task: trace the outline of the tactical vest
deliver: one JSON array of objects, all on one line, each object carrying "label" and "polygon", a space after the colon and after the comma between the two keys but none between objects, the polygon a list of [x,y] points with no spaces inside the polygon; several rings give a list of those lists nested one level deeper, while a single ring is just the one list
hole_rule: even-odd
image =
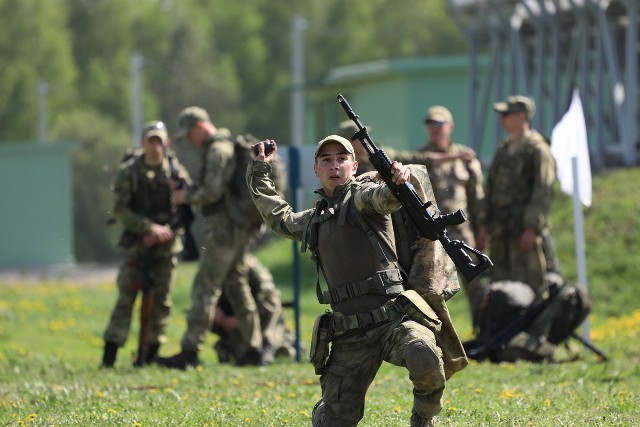
[{"label": "tactical vest", "polygon": [[[308,248],[312,254],[312,260],[316,263],[317,275],[316,291],[318,300],[321,304],[329,304],[333,305],[356,297],[368,294],[383,296],[389,298],[399,295],[404,289],[404,278],[398,261],[395,248],[383,239],[375,229],[356,208],[353,202],[353,194],[361,183],[356,181],[350,184],[338,206],[329,206],[327,200],[323,198],[317,203],[314,215],[309,222],[303,235],[302,253]],[[362,231],[372,246],[378,262],[383,267],[373,275],[363,280],[349,282],[332,287],[326,291],[321,290],[319,275],[321,269],[326,279],[327,275],[318,252],[318,241],[320,224],[338,215],[338,225],[351,225]],[[357,255],[361,252],[358,247],[353,246],[353,254]]]}]

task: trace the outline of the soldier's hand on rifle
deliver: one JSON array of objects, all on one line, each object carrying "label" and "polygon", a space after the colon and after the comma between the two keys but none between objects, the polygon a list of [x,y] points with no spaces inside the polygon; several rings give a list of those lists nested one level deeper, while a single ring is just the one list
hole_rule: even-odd
[{"label": "soldier's hand on rifle", "polygon": [[144,237],[143,240],[145,246],[152,246],[156,244],[166,243],[171,240],[174,236],[174,232],[167,226],[162,225],[153,223],[150,230]]},{"label": "soldier's hand on rifle", "polygon": [[391,165],[392,180],[395,184],[400,185],[405,183],[409,181],[410,173],[409,168],[401,163],[396,161],[394,161]]},{"label": "soldier's hand on rifle", "polygon": [[274,159],[277,151],[277,143],[273,140],[264,140],[255,144],[251,147],[254,155],[253,160],[259,161],[263,161],[269,163]]}]

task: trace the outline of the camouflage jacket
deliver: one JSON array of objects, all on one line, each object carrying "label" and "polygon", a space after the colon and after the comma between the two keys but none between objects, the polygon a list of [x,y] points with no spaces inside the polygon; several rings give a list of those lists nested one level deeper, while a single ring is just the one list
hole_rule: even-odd
[{"label": "camouflage jacket", "polygon": [[[171,201],[169,182],[171,175],[170,163],[166,158],[159,167],[146,166],[141,155],[133,157],[121,165],[112,187],[114,196],[114,206],[113,213],[116,220],[124,226],[124,231],[120,245],[126,250],[132,253],[138,253],[145,250],[142,240],[143,236],[149,232],[153,223],[165,225],[169,224],[174,220],[175,208]],[[182,243],[179,237],[170,242],[158,246],[157,255],[178,254],[182,249]],[[172,161],[179,174],[189,182],[189,176],[186,170],[174,157]],[[178,237],[183,230],[176,230]]]},{"label": "camouflage jacket", "polygon": [[485,219],[493,234],[502,230],[512,235],[521,233],[522,229],[530,227],[539,231],[548,225],[548,218],[553,197],[553,184],[555,180],[555,162],[547,143],[541,135],[534,130],[529,130],[520,141],[505,140],[498,149],[488,172],[485,202]]}]

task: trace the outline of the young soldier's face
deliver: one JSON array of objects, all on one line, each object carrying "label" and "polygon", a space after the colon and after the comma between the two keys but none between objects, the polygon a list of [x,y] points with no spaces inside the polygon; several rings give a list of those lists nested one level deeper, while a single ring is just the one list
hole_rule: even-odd
[{"label": "young soldier's face", "polygon": [[165,147],[164,142],[159,136],[153,136],[147,139],[143,139],[142,146],[145,155],[149,160],[154,161],[163,161],[165,154]]},{"label": "young soldier's face", "polygon": [[330,142],[323,146],[315,161],[314,168],[315,175],[318,177],[325,192],[328,196],[332,196],[336,187],[346,182],[348,178],[354,175],[357,169],[358,162],[354,160],[353,154],[348,153],[342,145],[336,142]]}]

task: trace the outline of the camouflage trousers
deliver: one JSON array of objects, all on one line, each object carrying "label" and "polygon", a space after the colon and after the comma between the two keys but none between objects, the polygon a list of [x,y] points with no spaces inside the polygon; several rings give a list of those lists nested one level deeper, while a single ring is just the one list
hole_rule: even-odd
[{"label": "camouflage trousers", "polygon": [[491,271],[492,282],[505,280],[520,281],[527,284],[533,289],[537,296],[541,296],[544,289],[545,282],[544,279],[547,265],[542,243],[542,239],[539,235],[536,240],[534,248],[526,252],[521,252],[519,248],[519,236],[511,236],[507,237],[492,234],[490,244],[490,256],[494,265]]},{"label": "camouflage trousers", "polygon": [[198,271],[193,281],[191,293],[191,305],[187,318],[187,328],[181,340],[182,350],[198,352],[202,347],[206,333],[210,330],[211,313],[223,291],[232,307],[238,322],[242,351],[246,351],[250,348],[262,349],[262,339],[258,311],[248,283],[247,268],[244,262],[244,256],[248,248],[252,231],[243,229],[235,225],[226,214],[219,213],[207,216],[204,220],[204,231]]},{"label": "camouflage trousers", "polygon": [[[271,347],[276,354],[295,356],[295,338],[285,324],[280,291],[276,286],[271,272],[265,267],[253,253],[247,252],[244,261],[248,269],[248,277],[250,288],[256,304],[259,315],[263,341],[263,345]],[[237,358],[241,353],[240,346],[241,340],[238,334],[215,330],[213,331],[221,335],[221,344]],[[221,301],[227,297],[224,292]],[[233,312],[224,314],[234,316]]]},{"label": "camouflage trousers", "polygon": [[364,415],[365,395],[383,361],[406,368],[413,385],[413,411],[425,419],[429,419],[440,412],[445,384],[445,376],[441,350],[437,347],[434,333],[426,327],[404,317],[376,327],[347,333],[345,335],[333,338],[331,350],[324,372],[320,379],[322,391],[322,399],[315,405],[313,417],[315,427],[338,427],[356,426]]},{"label": "camouflage trousers", "polygon": [[[142,293],[142,274],[134,255],[128,255],[120,266],[117,279],[118,295],[116,303],[112,311],[108,325],[104,333],[104,339],[122,346],[126,343],[129,332],[132,318],[132,313],[137,295]],[[154,279],[153,298],[148,344],[152,345],[159,344],[167,340],[165,335],[172,304],[170,292],[173,284],[177,262],[176,257],[164,257],[154,258],[150,268]]]}]

